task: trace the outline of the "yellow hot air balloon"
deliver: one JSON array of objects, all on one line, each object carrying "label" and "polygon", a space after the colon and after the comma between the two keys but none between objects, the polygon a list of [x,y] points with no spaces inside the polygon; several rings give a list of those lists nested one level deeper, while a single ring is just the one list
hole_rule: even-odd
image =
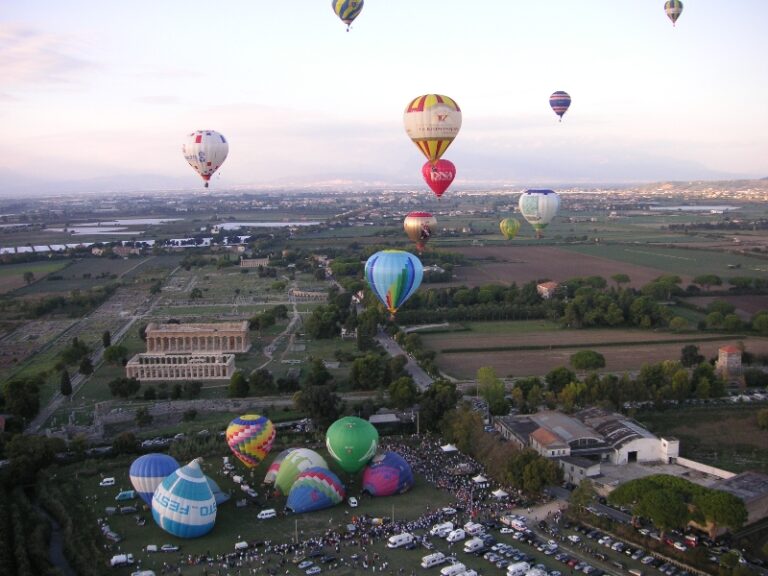
[{"label": "yellow hot air balloon", "polygon": [[420,254],[423,250],[426,243],[430,238],[436,229],[437,221],[435,217],[430,213],[426,212],[411,212],[405,218],[403,224],[405,232],[409,239],[415,243]]},{"label": "yellow hot air balloon", "polygon": [[514,239],[518,233],[520,229],[521,225],[517,219],[513,218],[504,218],[500,223],[500,230],[503,236],[508,240]]},{"label": "yellow hot air balloon", "polygon": [[450,145],[460,130],[462,119],[461,111],[457,103],[452,99],[446,96],[435,94],[426,94],[416,98],[409,103],[404,113],[404,121],[405,129],[409,137],[429,161],[434,166]]}]

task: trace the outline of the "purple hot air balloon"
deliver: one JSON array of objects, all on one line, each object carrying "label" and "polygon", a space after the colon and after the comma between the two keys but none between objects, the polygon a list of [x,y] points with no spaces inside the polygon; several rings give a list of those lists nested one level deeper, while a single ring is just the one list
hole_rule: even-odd
[{"label": "purple hot air balloon", "polygon": [[410,466],[399,454],[389,451],[374,457],[364,470],[363,475],[363,491],[367,492],[374,496],[387,496],[404,493],[414,485],[414,477]]}]

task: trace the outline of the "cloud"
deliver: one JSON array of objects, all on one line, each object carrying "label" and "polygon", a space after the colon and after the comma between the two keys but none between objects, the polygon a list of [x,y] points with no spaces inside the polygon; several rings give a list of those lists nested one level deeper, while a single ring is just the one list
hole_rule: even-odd
[{"label": "cloud", "polygon": [[60,35],[43,32],[22,26],[8,23],[0,23],[0,76],[3,80],[4,89],[17,89],[34,85],[71,83],[73,74],[93,67],[94,63],[77,55],[78,48],[71,39]]}]

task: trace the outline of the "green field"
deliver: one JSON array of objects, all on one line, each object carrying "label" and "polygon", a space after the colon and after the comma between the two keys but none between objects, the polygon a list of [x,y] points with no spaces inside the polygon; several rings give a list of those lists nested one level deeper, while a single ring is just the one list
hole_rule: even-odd
[{"label": "green field", "polygon": [[[673,248],[637,245],[570,245],[563,248],[572,252],[655,268],[670,274],[694,276],[705,274],[715,274],[724,278],[737,276],[768,277],[768,260],[750,256],[730,254],[719,251]],[[729,265],[739,266],[738,270],[729,268]]]},{"label": "green field", "polygon": [[52,273],[63,269],[71,263],[67,260],[46,261],[17,264],[8,264],[0,265],[0,294],[12,291],[25,286],[24,273],[31,272],[34,276],[33,282],[44,281],[44,277]]},{"label": "green field", "polygon": [[731,471],[739,472],[752,469],[768,473],[768,431],[758,429],[756,418],[757,411],[766,407],[765,403],[761,405],[743,404],[677,408],[660,412],[638,414],[637,419],[650,428],[657,436],[672,435],[679,438],[682,456]]}]

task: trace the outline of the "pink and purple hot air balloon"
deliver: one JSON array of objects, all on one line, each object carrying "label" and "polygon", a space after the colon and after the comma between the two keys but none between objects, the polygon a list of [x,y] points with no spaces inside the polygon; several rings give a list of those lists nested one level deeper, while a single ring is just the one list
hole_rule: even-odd
[{"label": "pink and purple hot air balloon", "polygon": [[375,496],[387,496],[404,493],[414,485],[414,479],[411,467],[399,454],[390,451],[375,456],[363,471],[363,491]]}]

